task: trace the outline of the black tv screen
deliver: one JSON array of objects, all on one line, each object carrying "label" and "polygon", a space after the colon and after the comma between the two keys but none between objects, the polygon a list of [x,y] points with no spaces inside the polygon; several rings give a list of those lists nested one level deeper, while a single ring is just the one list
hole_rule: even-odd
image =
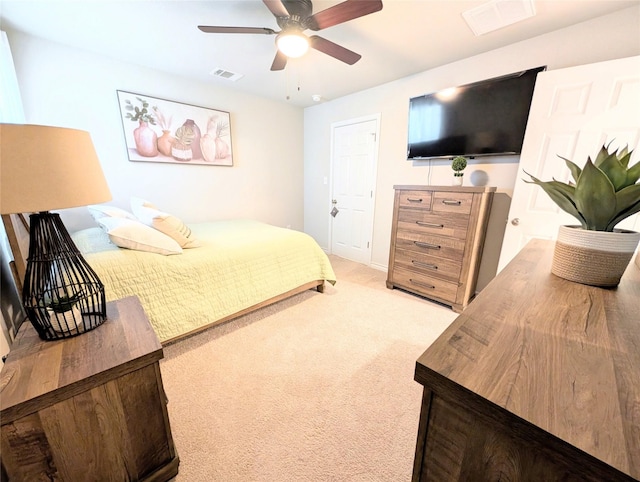
[{"label": "black tv screen", "polygon": [[480,156],[519,154],[521,150],[536,78],[537,74],[547,68],[545,66],[531,69],[410,99],[407,160],[439,158],[449,158],[460,155],[472,158]]}]

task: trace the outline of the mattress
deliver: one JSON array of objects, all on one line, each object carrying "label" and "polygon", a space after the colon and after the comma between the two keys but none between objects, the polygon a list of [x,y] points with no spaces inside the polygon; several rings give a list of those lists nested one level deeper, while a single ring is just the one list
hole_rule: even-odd
[{"label": "mattress", "polygon": [[107,234],[100,228],[87,228],[71,235],[82,254],[104,284],[107,302],[132,295],[138,296],[161,343],[192,332],[316,280],[323,280],[335,284],[336,277],[326,254],[310,236],[298,231],[277,227],[251,220],[225,220],[190,225],[193,235],[201,241],[202,247],[184,250],[180,255],[165,256],[153,253],[119,248],[110,242]]}]

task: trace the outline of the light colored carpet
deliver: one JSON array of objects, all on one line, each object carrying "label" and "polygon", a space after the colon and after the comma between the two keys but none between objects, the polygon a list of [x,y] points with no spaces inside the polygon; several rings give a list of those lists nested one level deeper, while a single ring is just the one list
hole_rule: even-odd
[{"label": "light colored carpet", "polygon": [[161,367],[173,436],[181,462],[176,482],[383,481],[408,481],[411,477],[421,398],[421,386],[413,380],[415,361],[456,316],[450,309],[398,290],[388,290],[385,286],[386,273],[336,257],[330,257],[338,279],[336,286],[327,285],[324,294],[310,291],[166,347]]}]

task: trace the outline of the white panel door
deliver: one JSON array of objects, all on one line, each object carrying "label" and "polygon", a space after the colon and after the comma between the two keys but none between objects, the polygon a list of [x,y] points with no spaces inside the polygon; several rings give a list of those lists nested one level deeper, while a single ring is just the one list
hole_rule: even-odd
[{"label": "white panel door", "polygon": [[358,262],[369,264],[371,259],[371,246],[373,218],[375,172],[377,153],[377,134],[379,121],[376,117],[332,125],[332,207],[338,211],[331,221],[331,250],[333,254]]},{"label": "white panel door", "polygon": [[[524,246],[531,238],[555,239],[560,224],[579,224],[578,220],[558,208],[540,187],[523,182],[527,177],[525,171],[544,181],[554,179],[565,182],[571,179],[569,170],[560,156],[568,158],[582,168],[588,156],[594,159],[603,144],[612,142],[610,149],[626,146],[635,150],[631,164],[640,160],[640,56],[545,72],[538,74],[521,155],[518,176],[516,181],[501,253],[498,270],[502,269]],[[633,229],[637,215],[617,226]]]}]

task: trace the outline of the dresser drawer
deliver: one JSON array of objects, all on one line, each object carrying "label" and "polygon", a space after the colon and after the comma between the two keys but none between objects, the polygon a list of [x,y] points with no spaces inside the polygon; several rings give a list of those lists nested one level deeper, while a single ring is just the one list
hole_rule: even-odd
[{"label": "dresser drawer", "polygon": [[436,297],[448,301],[455,302],[458,289],[458,283],[452,282],[401,268],[396,268],[393,273],[393,283],[406,288],[412,291],[428,297]]},{"label": "dresser drawer", "polygon": [[456,261],[461,261],[463,257],[465,246],[465,241],[460,239],[443,237],[426,234],[416,233],[416,232],[399,228],[397,234],[396,245],[396,249],[402,249],[419,253],[432,255]]},{"label": "dresser drawer", "polygon": [[433,212],[450,213],[470,214],[473,201],[473,193],[445,192],[435,192],[433,196]]},{"label": "dresser drawer", "polygon": [[400,208],[398,215],[398,228],[424,233],[428,233],[443,236],[448,236],[462,239],[466,239],[469,219],[468,214],[446,213],[435,213],[431,211],[427,211],[404,208]]},{"label": "dresser drawer", "polygon": [[432,199],[433,193],[428,191],[418,191],[404,190],[399,192],[399,207],[409,207],[427,210],[431,210]]},{"label": "dresser drawer", "polygon": [[397,249],[395,257],[395,266],[416,272],[434,276],[456,282],[458,281],[461,271],[461,260],[452,260],[438,256],[411,251]]}]

